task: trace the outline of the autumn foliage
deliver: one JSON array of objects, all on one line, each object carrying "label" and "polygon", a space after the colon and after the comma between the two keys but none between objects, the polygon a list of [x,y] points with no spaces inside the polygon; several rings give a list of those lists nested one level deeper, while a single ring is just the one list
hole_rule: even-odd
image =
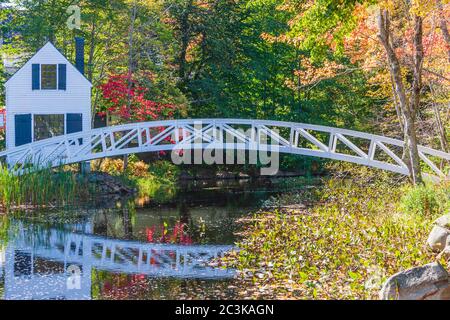
[{"label": "autumn foliage", "polygon": [[174,104],[168,104],[156,102],[147,98],[148,92],[148,88],[140,85],[138,81],[132,77],[126,74],[110,75],[105,83],[99,86],[100,91],[104,102],[104,106],[99,114],[102,116],[108,115],[118,117],[120,122],[137,122],[163,119],[173,117],[175,108]]},{"label": "autumn foliage", "polygon": [[[185,230],[187,227],[187,225],[181,222],[177,222],[174,227],[172,234],[170,234],[166,224],[159,226],[153,226],[149,228],[146,228],[146,238],[147,242],[152,243],[167,243],[180,244],[187,245],[192,244],[192,239]],[[160,235],[158,236],[156,235],[158,230],[160,230]]]}]

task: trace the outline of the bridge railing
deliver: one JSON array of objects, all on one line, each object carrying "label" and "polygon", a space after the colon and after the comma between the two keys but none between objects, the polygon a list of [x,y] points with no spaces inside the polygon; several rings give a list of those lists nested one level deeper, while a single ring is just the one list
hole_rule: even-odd
[{"label": "bridge railing", "polygon": [[[222,149],[257,150],[272,150],[275,144],[277,152],[319,157],[350,162],[407,175],[409,174],[409,168],[402,158],[404,145],[403,141],[387,137],[350,130],[309,124],[264,120],[224,119],[183,119],[134,123],[95,129],[83,132],[51,138],[1,152],[0,157],[6,157],[10,168],[19,173],[24,173],[31,163],[36,167],[57,166],[100,158],[117,156],[132,153],[213,148]],[[450,161],[450,154],[419,145],[419,155],[423,165],[434,175],[445,177],[445,173],[439,166],[439,161]],[[230,136],[234,139],[232,143],[225,139]],[[262,135],[269,139],[262,139]]]}]

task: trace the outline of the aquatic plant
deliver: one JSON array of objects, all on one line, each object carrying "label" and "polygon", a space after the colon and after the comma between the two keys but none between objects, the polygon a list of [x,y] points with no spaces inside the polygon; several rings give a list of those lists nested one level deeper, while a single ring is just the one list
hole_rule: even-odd
[{"label": "aquatic plant", "polygon": [[[241,250],[228,258],[229,265],[238,268],[248,285],[246,294],[254,298],[270,298],[371,299],[376,298],[381,285],[387,277],[402,270],[428,263],[434,259],[433,254],[425,245],[432,223],[441,214],[436,210],[431,210],[426,214],[405,214],[398,210],[403,188],[399,185],[380,183],[368,185],[354,182],[330,180],[322,189],[318,190],[314,204],[309,208],[266,209],[259,212],[246,224],[244,236],[238,245]],[[298,200],[294,196],[287,198]]]},{"label": "aquatic plant", "polygon": [[87,178],[70,171],[65,171],[61,169],[45,169],[32,171],[23,175],[15,175],[4,166],[0,166],[0,204],[4,210],[8,210],[13,207],[28,206],[61,206],[70,204],[82,199],[90,198],[92,189],[88,183]]},{"label": "aquatic plant", "polygon": [[0,216],[0,251],[7,245],[8,241],[8,232],[10,223],[9,219],[5,216]]}]

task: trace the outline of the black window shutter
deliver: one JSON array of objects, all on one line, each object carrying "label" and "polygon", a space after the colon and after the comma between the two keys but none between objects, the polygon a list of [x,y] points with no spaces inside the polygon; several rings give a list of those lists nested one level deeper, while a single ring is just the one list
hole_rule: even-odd
[{"label": "black window shutter", "polygon": [[58,67],[58,90],[66,90],[67,84],[66,86],[67,76],[67,69],[66,64],[59,64]]},{"label": "black window shutter", "polygon": [[38,64],[33,64],[32,67],[32,90],[40,90],[40,65]]},{"label": "black window shutter", "polygon": [[33,142],[32,141],[32,129],[31,118],[32,120],[31,114],[24,114],[20,115],[15,115],[15,146],[19,146]]},{"label": "black window shutter", "polygon": [[80,114],[68,113],[66,116],[66,133],[69,134],[78,132],[82,131],[82,114]]}]

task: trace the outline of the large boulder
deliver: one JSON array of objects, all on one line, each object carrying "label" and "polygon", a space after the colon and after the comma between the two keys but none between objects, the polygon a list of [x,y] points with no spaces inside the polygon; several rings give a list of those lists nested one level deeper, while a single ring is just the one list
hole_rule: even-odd
[{"label": "large boulder", "polygon": [[432,250],[438,252],[442,252],[446,247],[447,241],[450,237],[450,213],[441,217],[434,222],[434,226],[428,238],[427,242]]},{"label": "large boulder", "polygon": [[440,290],[433,296],[430,297],[430,299],[441,300],[450,300],[450,284],[448,284],[445,286]]},{"label": "large boulder", "polygon": [[449,276],[446,270],[438,263],[432,263],[424,266],[414,268],[395,274],[388,279],[381,289],[379,297],[383,300],[414,300],[437,299],[441,299],[441,293],[448,296]]},{"label": "large boulder", "polygon": [[447,214],[437,219],[434,223],[434,224],[439,226],[450,230],[450,214]]},{"label": "large boulder", "polygon": [[102,196],[114,195],[121,196],[126,196],[134,194],[137,191],[126,185],[122,180],[117,177],[112,176],[106,173],[98,172],[94,172],[96,173],[91,173],[88,177],[88,181],[95,187],[98,194]]},{"label": "large boulder", "polygon": [[447,229],[437,225],[435,225],[432,230],[428,237],[427,242],[430,247],[433,251],[439,252],[443,251],[446,245],[447,239],[450,235],[450,230]]}]

